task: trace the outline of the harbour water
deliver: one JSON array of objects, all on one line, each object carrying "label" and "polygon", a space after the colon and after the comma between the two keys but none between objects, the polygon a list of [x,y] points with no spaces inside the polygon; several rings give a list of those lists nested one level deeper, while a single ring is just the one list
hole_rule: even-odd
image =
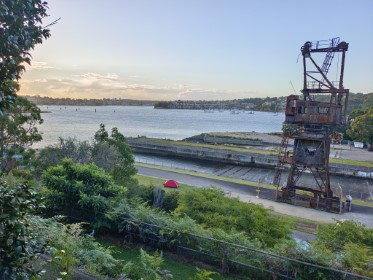
[{"label": "harbour water", "polygon": [[40,106],[41,110],[47,113],[42,113],[42,117],[45,121],[39,128],[43,136],[43,141],[33,145],[36,148],[56,143],[59,137],[65,138],[70,137],[75,137],[79,140],[88,140],[92,139],[94,134],[99,128],[100,123],[104,123],[109,131],[114,126],[127,137],[143,136],[157,138],[165,138],[175,140],[180,140],[195,135],[206,132],[272,132],[281,131],[282,123],[285,119],[283,114],[274,115],[273,113],[263,112],[254,112],[254,114],[250,114],[246,111],[240,111],[239,113],[233,114],[229,111],[206,113],[202,110],[179,110],[157,109],[147,106],[84,106],[80,107],[74,106]]}]

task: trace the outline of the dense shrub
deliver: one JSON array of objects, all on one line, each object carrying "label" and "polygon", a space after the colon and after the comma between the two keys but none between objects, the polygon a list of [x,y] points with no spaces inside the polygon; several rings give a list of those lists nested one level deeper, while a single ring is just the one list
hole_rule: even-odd
[{"label": "dense shrub", "polygon": [[289,226],[268,214],[268,211],[261,206],[250,203],[241,203],[238,199],[227,197],[222,190],[211,188],[209,189],[194,189],[180,194],[178,208],[175,210],[178,215],[187,215],[198,222],[210,228],[219,228],[228,231],[232,230],[243,231],[251,238],[255,238],[268,246],[273,246],[281,240],[287,237],[289,232]]},{"label": "dense shrub", "polygon": [[357,244],[361,246],[368,247],[373,249],[373,229],[368,228],[364,225],[357,222],[346,220],[341,220],[333,224],[321,225],[317,235],[317,243],[321,244],[330,250],[337,252],[341,250],[346,244],[351,243]]},{"label": "dense shrub", "polygon": [[112,179],[104,170],[99,168],[94,164],[81,165],[73,162],[71,159],[63,159],[60,165],[49,168],[42,176],[43,182],[46,188],[44,193],[46,200],[47,211],[52,214],[66,215],[73,218],[91,222],[96,226],[105,223],[105,212],[111,209],[117,200],[125,200],[126,188],[115,185]]}]

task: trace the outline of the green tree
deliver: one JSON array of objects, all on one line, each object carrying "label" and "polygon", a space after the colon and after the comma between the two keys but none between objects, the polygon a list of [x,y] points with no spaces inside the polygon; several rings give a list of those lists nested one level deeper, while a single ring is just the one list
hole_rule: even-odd
[{"label": "green tree", "polygon": [[362,114],[358,112],[356,117],[352,120],[350,129],[347,132],[351,138],[362,142],[366,142],[372,145],[373,143],[373,106],[371,106]]},{"label": "green tree", "polygon": [[364,111],[359,109],[357,109],[353,111],[349,114],[349,117],[348,115],[349,120],[352,120],[359,116],[363,115],[364,113]]},{"label": "green tree", "polygon": [[134,157],[131,149],[126,142],[124,136],[115,128],[112,129],[111,135],[106,131],[105,127],[102,123],[99,130],[95,134],[93,143],[86,141],[79,141],[74,138],[70,138],[66,139],[60,138],[58,144],[46,147],[40,151],[32,165],[36,178],[40,177],[41,173],[50,166],[55,166],[65,157],[70,158],[75,162],[80,164],[95,163],[96,165],[112,175],[116,183],[123,185],[130,185],[133,181],[131,178],[132,175],[136,174],[136,170],[134,166]]},{"label": "green tree", "polygon": [[47,26],[43,26],[42,22],[47,15],[47,7],[48,3],[41,0],[2,0],[0,3],[0,82],[0,115],[4,114],[6,109],[10,107],[19,88],[18,81],[25,69],[24,63],[31,64],[31,56],[30,51],[33,50],[35,45],[42,43],[43,39],[47,39],[50,35],[50,31]]},{"label": "green tree", "polygon": [[76,163],[83,164],[87,164],[92,162],[92,145],[87,141],[79,141],[75,138],[69,138],[65,139],[60,137],[57,144],[48,146],[40,150],[40,151],[31,163],[30,167],[32,167],[34,176],[38,179],[40,179],[42,173],[50,167],[58,165],[63,158],[70,158]]},{"label": "green tree", "polygon": [[104,223],[105,212],[115,205],[116,199],[125,200],[125,196],[126,188],[115,185],[111,177],[103,169],[99,168],[93,163],[82,165],[75,163],[70,159],[62,159],[61,164],[50,168],[42,175],[42,180],[47,189],[45,193],[47,210],[52,214],[61,214],[66,216],[83,220],[93,222],[94,226],[98,227]]},{"label": "green tree", "polygon": [[[114,180],[118,183],[123,184],[127,183],[132,175],[136,174],[136,170],[134,166],[134,158],[133,151],[126,142],[124,135],[120,133],[116,127],[113,128],[110,136],[106,129],[104,124],[100,124],[100,129],[96,132],[94,137],[95,141],[93,151],[93,160],[99,167],[103,168],[113,176]],[[108,162],[110,163],[108,166]]]},{"label": "green tree", "polygon": [[13,155],[18,153],[25,154],[26,147],[34,143],[42,140],[42,137],[37,128],[43,121],[41,117],[40,110],[35,104],[27,100],[26,98],[17,96],[15,99],[14,105],[9,108],[6,115],[0,115],[0,147],[1,169],[3,170],[7,169],[7,163]]}]

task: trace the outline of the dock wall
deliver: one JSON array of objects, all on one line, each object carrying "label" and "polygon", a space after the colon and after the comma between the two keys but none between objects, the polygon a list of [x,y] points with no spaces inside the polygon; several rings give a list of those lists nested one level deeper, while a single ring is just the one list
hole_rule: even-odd
[{"label": "dock wall", "polygon": [[[130,146],[135,152],[142,153],[159,155],[206,161],[244,166],[252,166],[266,168],[274,168],[277,163],[277,156],[273,155],[269,155],[247,152],[242,152],[230,150],[201,147],[173,144],[168,144],[152,142],[148,141],[144,142],[131,139],[126,140]],[[330,173],[335,175],[348,176],[373,179],[373,168],[360,166],[331,163],[329,165]]]}]

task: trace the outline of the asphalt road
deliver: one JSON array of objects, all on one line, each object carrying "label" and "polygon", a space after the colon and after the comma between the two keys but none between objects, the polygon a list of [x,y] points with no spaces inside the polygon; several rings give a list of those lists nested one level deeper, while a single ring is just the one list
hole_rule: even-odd
[{"label": "asphalt road", "polygon": [[316,221],[327,222],[333,222],[340,219],[353,220],[364,224],[368,227],[373,228],[373,208],[366,207],[355,205],[352,206],[352,213],[337,214],[320,211],[308,208],[300,207],[274,201],[276,191],[262,188],[260,192],[260,198],[257,198],[256,187],[252,187],[236,183],[223,181],[186,174],[181,174],[176,172],[160,170],[155,168],[136,166],[139,175],[143,175],[157,178],[178,180],[178,182],[198,187],[209,187],[214,186],[222,189],[233,197],[238,197],[241,201],[262,204],[264,207],[273,209],[276,212],[293,216],[300,217]]}]

